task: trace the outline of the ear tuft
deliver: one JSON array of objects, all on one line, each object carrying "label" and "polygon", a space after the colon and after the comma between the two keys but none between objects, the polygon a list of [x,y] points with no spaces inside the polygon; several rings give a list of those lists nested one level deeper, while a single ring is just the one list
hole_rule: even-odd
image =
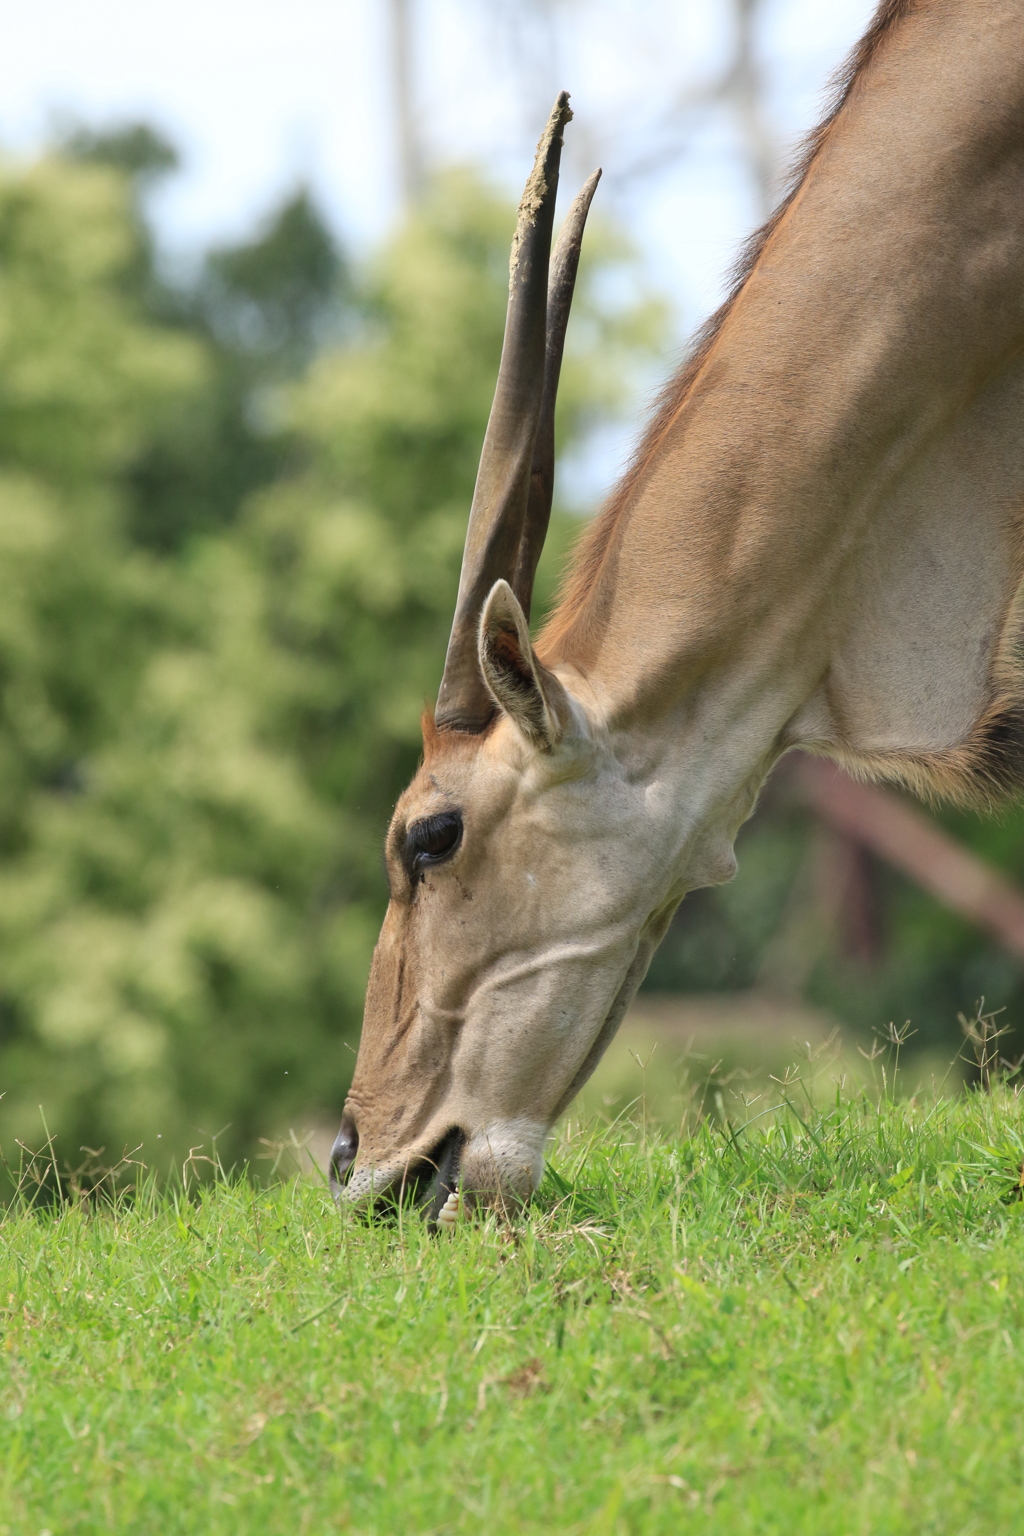
[{"label": "ear tuft", "polygon": [[482,675],[489,690],[500,708],[533,743],[545,750],[553,748],[559,734],[556,718],[546,695],[542,669],[534,654],[524,613],[509,584],[500,579],[493,586],[484,605],[479,625],[478,652]]}]

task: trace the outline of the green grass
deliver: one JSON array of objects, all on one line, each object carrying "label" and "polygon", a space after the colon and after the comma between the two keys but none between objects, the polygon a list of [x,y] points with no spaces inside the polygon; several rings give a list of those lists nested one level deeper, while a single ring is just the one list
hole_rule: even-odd
[{"label": "green grass", "polygon": [[773,1533],[814,1536],[1017,1532],[1024,1522],[1024,1210],[1020,1201],[1023,1105],[1002,1090],[929,1104],[841,1101],[825,1112],[797,1102],[735,1134],[706,1122],[685,1140],[648,1138],[629,1127],[563,1136],[537,1204],[515,1222],[466,1221],[450,1236],[429,1237],[415,1215],[375,1227],[338,1216],[321,1184],[306,1176],[265,1189],[227,1178],[186,1193],[143,1187],[111,1205],[13,1209],[0,1227],[0,1533],[22,1536],[78,1532],[285,1536],[305,1532]]}]

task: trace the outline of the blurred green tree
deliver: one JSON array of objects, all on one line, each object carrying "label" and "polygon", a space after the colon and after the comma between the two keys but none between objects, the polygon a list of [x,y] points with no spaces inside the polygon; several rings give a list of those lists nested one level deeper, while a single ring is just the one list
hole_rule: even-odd
[{"label": "blurred green tree", "polygon": [[128,484],[131,530],[137,542],[158,552],[174,554],[195,538],[231,526],[246,499],[256,488],[291,474],[302,461],[305,447],[283,418],[278,399],[281,386],[298,376],[321,348],[341,342],[354,322],[357,302],[348,265],[307,190],[300,188],[274,211],[251,240],[209,252],[195,280],[183,290],[150,278],[150,313],[190,330],[204,341],[211,364],[207,388],[180,413],[166,416],[163,433],[154,435],[132,465]]},{"label": "blurred green tree", "polygon": [[146,123],[129,123],[111,128],[67,127],[58,144],[63,159],[118,171],[127,188],[130,255],[119,272],[119,283],[149,319],[190,334],[203,343],[207,362],[204,387],[182,397],[176,411],[165,411],[124,470],[128,532],[140,544],[161,554],[175,554],[192,539],[231,525],[250,491],[290,472],[301,449],[275,409],[276,387],[300,374],[317,350],[342,338],[354,318],[355,296],[348,264],[308,190],[300,186],[272,211],[251,239],[212,250],[189,278],[175,282],[164,272],[147,218],[148,195],[180,163],[176,150],[166,139]]},{"label": "blurred green tree", "polygon": [[[1012,1030],[1004,1048],[1009,1060],[1024,1050],[1024,964],[990,934],[941,904],[900,872],[831,832],[809,811],[783,766],[767,789],[753,821],[741,830],[737,845],[740,871],[731,885],[693,893],[682,905],[644,983],[649,991],[697,993],[761,991],[822,1008],[866,1044],[908,1021],[913,1032],[907,1058],[925,1052],[932,1066],[953,1060],[963,1043],[958,1014],[971,1018],[980,999]],[[1024,810],[1018,804],[993,817],[945,808],[934,813],[939,824],[990,864],[1024,887]]]}]

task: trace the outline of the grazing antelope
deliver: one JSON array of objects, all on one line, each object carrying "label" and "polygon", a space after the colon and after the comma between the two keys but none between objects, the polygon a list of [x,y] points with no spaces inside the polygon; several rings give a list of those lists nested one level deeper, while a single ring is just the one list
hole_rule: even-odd
[{"label": "grazing antelope", "polygon": [[554,395],[582,228],[596,176],[572,206],[547,275],[560,139],[570,115],[564,94],[553,109],[519,210],[504,349],[471,512],[457,605],[436,711],[424,720],[424,762],[397,807],[386,841],[391,900],[372,966],[359,1057],[333,1157],[335,1189],[353,1203],[414,1182],[435,1221],[457,1189],[474,1200],[525,1199],[541,1176],[545,1137],[606,1049],[682,896],[734,874],[733,841],[773,763],[795,746],[830,757],[857,774],[896,780],[923,794],[987,804],[1023,777],[1024,697],[1021,670],[1024,521],[1024,0],[885,0],[854,56],[833,108],[813,136],[791,193],[751,246],[732,293],[669,388],[625,478],[580,544],[557,607],[534,647],[528,631],[531,587],[551,503]]}]

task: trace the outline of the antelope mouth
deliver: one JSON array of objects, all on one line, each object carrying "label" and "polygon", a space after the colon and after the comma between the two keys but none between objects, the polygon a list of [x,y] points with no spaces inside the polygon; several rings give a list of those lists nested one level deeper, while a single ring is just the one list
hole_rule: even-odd
[{"label": "antelope mouth", "polygon": [[451,1195],[457,1194],[462,1152],[467,1138],[461,1128],[453,1127],[443,1138],[425,1164],[433,1173],[427,1175],[425,1193],[422,1202],[427,1208],[427,1221],[429,1226],[436,1227],[439,1214]]},{"label": "antelope mouth", "polygon": [[451,1127],[429,1150],[403,1164],[394,1164],[389,1168],[349,1169],[339,1177],[336,1169],[332,1168],[331,1187],[337,1201],[359,1206],[378,1215],[396,1211],[400,1206],[411,1205],[425,1212],[428,1226],[436,1227],[438,1216],[451,1195],[457,1192],[462,1153],[467,1138],[461,1127]]}]

